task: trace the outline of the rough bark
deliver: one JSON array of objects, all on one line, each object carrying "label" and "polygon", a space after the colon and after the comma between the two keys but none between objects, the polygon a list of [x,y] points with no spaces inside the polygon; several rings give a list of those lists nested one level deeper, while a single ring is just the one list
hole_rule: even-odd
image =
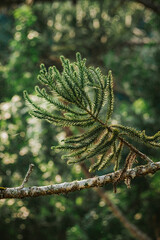
[{"label": "rough bark", "polygon": [[[101,176],[98,176],[78,181],[69,182],[65,182],[60,184],[56,184],[45,186],[34,186],[25,188],[21,186],[19,187],[9,188],[5,188],[7,189],[0,188],[0,199],[13,198],[22,198],[31,197],[44,196],[56,194],[67,194],[67,193],[79,190],[96,187],[100,187],[110,183],[114,184],[119,177],[121,173],[122,170],[121,170]],[[136,167],[132,169],[126,171],[124,175],[122,176],[121,181],[123,181],[127,178],[133,179],[133,178],[141,176],[144,176],[150,173],[154,173],[159,170],[160,170],[160,162],[155,162],[157,163],[152,163],[145,165]]]}]

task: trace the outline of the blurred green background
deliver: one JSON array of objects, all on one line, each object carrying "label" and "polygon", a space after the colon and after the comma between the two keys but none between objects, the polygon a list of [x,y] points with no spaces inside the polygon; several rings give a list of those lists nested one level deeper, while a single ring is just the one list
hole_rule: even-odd
[{"label": "blurred green background", "polygon": [[[79,51],[87,60],[87,64],[100,67],[105,75],[111,68],[114,76],[115,106],[113,120],[136,128],[140,130],[146,129],[147,135],[153,134],[160,129],[160,11],[160,0],[151,1],[99,0],[71,0],[69,1],[25,1],[31,3],[14,4],[10,1],[0,1],[0,8],[0,138],[0,185],[10,187],[17,186],[21,184],[30,163],[36,164],[34,170],[27,185],[44,185],[85,178],[84,173],[79,165],[69,166],[62,160],[60,155],[51,150],[51,146],[55,144],[65,136],[67,129],[53,126],[46,122],[35,119],[30,116],[22,94],[24,89],[34,96],[34,86],[38,84],[37,77],[39,66],[42,62],[47,66],[55,65],[58,69],[62,69],[58,56],[63,55],[75,61],[75,52]],[[3,240],[18,239],[29,240],[33,239],[60,240],[130,240],[134,239],[125,227],[114,216],[112,212],[105,203],[104,199],[100,198],[92,189],[65,195],[42,197],[31,199],[12,199],[0,201],[0,231]],[[160,240],[160,173],[156,174],[133,180],[131,189],[127,189],[123,183],[118,186],[118,193],[114,194],[111,185],[102,188],[110,198],[122,211],[127,218],[140,229],[153,239]],[[149,156],[155,161],[159,160],[160,151],[149,149],[140,145],[138,148]],[[104,174],[109,172],[113,169],[110,168],[95,174]],[[73,127],[72,132],[77,131]]]}]

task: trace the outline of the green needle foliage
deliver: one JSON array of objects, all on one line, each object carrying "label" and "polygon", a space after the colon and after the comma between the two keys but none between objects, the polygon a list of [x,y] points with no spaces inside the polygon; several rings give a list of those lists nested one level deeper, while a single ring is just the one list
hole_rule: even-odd
[{"label": "green needle foliage", "polygon": [[[24,96],[26,100],[31,106],[31,115],[40,119],[44,119],[58,126],[78,126],[86,129],[85,132],[77,136],[68,137],[63,140],[63,144],[52,148],[56,149],[68,151],[71,153],[62,157],[69,159],[67,163],[77,163],[88,159],[95,158],[96,162],[90,166],[90,171],[101,170],[113,161],[115,164],[114,170],[118,170],[122,152],[124,145],[130,148],[130,152],[128,156],[131,156],[133,152],[138,153],[133,146],[126,141],[126,137],[132,139],[148,146],[160,148],[160,131],[153,136],[147,136],[144,131],[138,131],[133,128],[120,125],[109,125],[113,110],[114,101],[113,86],[113,80],[111,70],[106,77],[101,72],[99,68],[87,67],[86,64],[86,59],[82,59],[80,53],[76,53],[76,62],[72,63],[67,59],[65,59],[62,55],[61,60],[63,67],[63,73],[59,72],[55,66],[51,67],[47,70],[43,64],[41,64],[41,69],[38,78],[42,84],[46,85],[48,89],[40,89],[37,85],[36,88],[37,96],[43,99],[49,104],[47,108],[40,107],[40,105],[33,102],[26,91],[24,91]],[[102,120],[102,111],[106,113],[105,121]],[[127,158],[127,166],[131,165],[130,157]],[[56,112],[52,110],[56,108]]]}]

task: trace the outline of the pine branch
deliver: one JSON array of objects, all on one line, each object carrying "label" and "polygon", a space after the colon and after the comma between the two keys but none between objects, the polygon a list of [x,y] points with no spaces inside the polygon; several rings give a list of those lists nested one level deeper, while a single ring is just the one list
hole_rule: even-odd
[{"label": "pine branch", "polygon": [[[123,170],[120,170],[113,173],[110,173],[102,176],[98,176],[91,178],[78,181],[70,182],[65,182],[60,184],[56,184],[45,186],[35,186],[27,188],[21,188],[17,187],[2,189],[0,189],[0,199],[15,198],[21,198],[34,197],[51,195],[58,194],[65,194],[79,190],[91,188],[96,187],[100,187],[105,185],[111,183],[113,184],[120,175],[122,171]],[[152,174],[160,170],[160,162],[156,162],[156,163],[149,164],[141,166],[136,167],[126,171],[123,175],[121,181],[125,180],[126,178],[130,178],[132,179],[140,176],[144,176],[150,173]]]},{"label": "pine branch", "polygon": [[[59,126],[76,126],[84,128],[87,128],[85,133],[71,138],[66,138],[63,145],[53,147],[52,148],[72,152],[64,157],[69,159],[67,163],[75,163],[85,161],[96,157],[95,163],[90,166],[90,171],[100,170],[106,167],[114,161],[115,166],[114,169],[118,171],[119,164],[124,146],[130,149],[134,153],[141,158],[149,162],[153,162],[151,159],[137,149],[124,138],[135,140],[149,147],[160,148],[160,131],[152,136],[147,136],[144,131],[138,131],[133,128],[121,125],[109,125],[112,115],[114,102],[113,83],[112,72],[110,70],[107,77],[102,74],[99,68],[89,67],[86,66],[86,59],[82,59],[80,53],[76,53],[76,62],[72,63],[67,59],[65,59],[62,55],[61,60],[63,67],[63,72],[61,73],[54,66],[47,69],[42,63],[38,79],[49,88],[50,95],[45,89],[36,88],[36,91],[39,97],[46,101],[50,105],[46,109],[42,108],[37,103],[33,102],[26,91],[24,91],[24,97],[31,107],[31,115],[49,121],[49,122]],[[53,106],[59,114],[55,114],[50,108]],[[107,114],[104,122],[103,119],[102,112]],[[62,100],[56,100],[57,97],[61,97]]]},{"label": "pine branch", "polygon": [[112,75],[111,71],[109,71],[107,84],[108,90],[107,94],[108,96],[108,105],[109,105],[107,109],[107,113],[106,122],[110,119],[113,111],[114,98],[113,89],[113,82]]}]

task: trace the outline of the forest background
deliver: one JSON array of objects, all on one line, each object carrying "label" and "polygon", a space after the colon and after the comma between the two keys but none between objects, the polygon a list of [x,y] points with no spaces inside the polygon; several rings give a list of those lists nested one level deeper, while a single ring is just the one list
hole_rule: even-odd
[{"label": "forest background", "polygon": [[[73,62],[75,58],[75,53],[79,51],[87,60],[87,66],[100,67],[105,75],[111,68],[114,78],[115,106],[113,120],[140,130],[146,129],[147,135],[152,135],[160,129],[160,67],[160,0],[151,1],[99,0],[45,1],[37,1],[18,4],[14,1],[0,1],[0,129],[0,185],[9,187],[20,186],[30,163],[34,163],[35,167],[29,181],[28,185],[44,185],[69,181],[85,178],[86,171],[80,165],[68,166],[65,161],[61,159],[61,154],[51,150],[51,146],[55,145],[67,134],[76,133],[77,129],[72,127],[72,129],[56,127],[44,121],[41,121],[30,116],[22,94],[24,89],[34,95],[34,86],[38,84],[37,76],[40,64],[44,63],[47,67],[55,65],[59,70],[63,70],[59,58],[62,54]],[[58,240],[65,239],[72,240],[79,239],[88,240],[135,239],[119,220],[115,216],[106,203],[105,198],[101,197],[94,191],[90,189],[64,195],[14,200],[16,199],[0,200],[0,230],[4,240],[17,239],[53,239]],[[157,171],[157,174],[133,180],[129,190],[124,184],[118,185],[117,194],[114,194],[112,185],[104,187],[103,191],[112,202],[122,211],[126,218],[152,239],[160,240],[160,176]],[[140,150],[150,156],[154,161],[158,161],[160,152],[154,149],[149,149],[140,145]],[[100,175],[113,171],[112,166],[95,174]]]}]

